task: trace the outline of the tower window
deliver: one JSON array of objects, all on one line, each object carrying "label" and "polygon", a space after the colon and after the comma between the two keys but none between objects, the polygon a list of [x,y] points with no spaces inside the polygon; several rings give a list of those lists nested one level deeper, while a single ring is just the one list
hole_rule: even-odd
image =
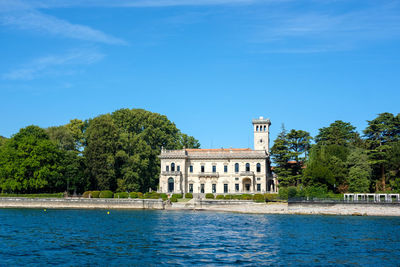
[{"label": "tower window", "polygon": [[259,129],[259,126],[256,126],[256,130],[258,133]]},{"label": "tower window", "polygon": [[264,132],[266,132],[266,126],[264,126]]}]

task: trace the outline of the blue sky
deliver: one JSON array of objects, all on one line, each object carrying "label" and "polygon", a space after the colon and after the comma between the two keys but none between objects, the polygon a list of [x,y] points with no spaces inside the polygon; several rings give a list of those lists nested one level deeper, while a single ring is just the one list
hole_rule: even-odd
[{"label": "blue sky", "polygon": [[72,118],[86,119],[122,108],[141,108],[167,115],[182,131],[198,138],[203,148],[236,147],[252,147],[252,134],[251,119],[262,115],[271,119],[271,140],[275,139],[283,122],[287,129],[300,129],[308,131],[314,136],[319,128],[327,126],[335,120],[350,122],[361,132],[379,112],[399,113],[400,93],[400,1],[378,0],[121,0],[104,0],[0,0],[0,82],[1,103],[0,135],[9,137],[23,127],[33,124],[45,127],[65,124]]}]

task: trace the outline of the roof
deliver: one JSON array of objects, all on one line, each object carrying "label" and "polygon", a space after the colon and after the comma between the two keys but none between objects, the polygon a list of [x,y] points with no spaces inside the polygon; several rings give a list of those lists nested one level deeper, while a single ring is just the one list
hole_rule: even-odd
[{"label": "roof", "polygon": [[248,148],[230,148],[228,149],[222,148],[218,149],[185,149],[186,151],[191,153],[202,152],[214,152],[218,153],[225,152],[237,152],[252,151],[252,149]]},{"label": "roof", "polygon": [[249,148],[229,148],[227,149],[221,148],[219,149],[192,149],[170,150],[162,150],[159,157],[162,159],[174,158],[179,159],[187,158],[194,159],[230,159],[234,158],[239,159],[241,158],[246,159],[259,159],[264,158],[264,159],[268,157],[266,151],[262,150],[253,150]]}]

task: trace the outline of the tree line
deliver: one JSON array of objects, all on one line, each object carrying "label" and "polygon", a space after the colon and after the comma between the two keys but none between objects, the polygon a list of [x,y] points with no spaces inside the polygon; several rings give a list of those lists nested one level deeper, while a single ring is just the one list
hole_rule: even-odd
[{"label": "tree line", "polygon": [[318,187],[334,193],[395,191],[400,192],[400,114],[395,115],[391,113],[382,113],[372,120],[368,121],[368,125],[363,131],[361,135],[357,132],[355,127],[349,123],[338,120],[325,127],[319,129],[319,133],[313,139],[307,131],[293,129],[287,132],[283,126],[271,149],[271,156],[275,164],[274,171],[277,175],[281,187],[295,186],[299,188],[308,187]]},{"label": "tree line", "polygon": [[29,126],[22,129],[10,138],[0,137],[0,190],[4,193],[40,193],[61,192],[65,191],[81,193],[87,190],[101,190],[146,192],[150,189],[156,190],[158,183],[158,179],[160,171],[160,161],[158,157],[162,147],[167,149],[200,148],[198,140],[181,132],[166,116],[140,109],[121,109],[109,114],[104,114],[88,120],[73,119],[68,124],[44,129],[37,126]]}]

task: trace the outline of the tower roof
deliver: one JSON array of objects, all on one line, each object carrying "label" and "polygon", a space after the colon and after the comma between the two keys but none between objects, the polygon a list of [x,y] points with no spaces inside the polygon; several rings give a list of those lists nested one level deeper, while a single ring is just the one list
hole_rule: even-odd
[{"label": "tower roof", "polygon": [[269,125],[271,124],[270,120],[271,119],[265,118],[262,116],[261,116],[257,119],[253,119],[252,122],[254,124],[269,124]]}]

